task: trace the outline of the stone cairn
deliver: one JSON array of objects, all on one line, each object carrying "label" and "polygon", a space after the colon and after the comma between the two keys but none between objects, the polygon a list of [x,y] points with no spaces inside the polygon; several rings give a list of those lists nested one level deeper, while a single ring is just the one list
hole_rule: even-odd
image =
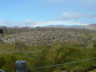
[{"label": "stone cairn", "polygon": [[3,30],[1,28],[0,30],[0,43],[2,43],[2,40],[1,39],[5,36],[3,34]]},{"label": "stone cairn", "polygon": [[[50,44],[65,43],[78,43],[79,46],[85,48],[93,48],[93,43],[92,36],[88,34],[82,35],[84,36],[79,36],[74,32],[67,32],[56,30],[54,31],[37,31],[27,32],[23,32],[18,34],[14,34],[7,37],[2,38],[2,41],[5,43],[15,44],[17,47],[16,42],[16,40],[22,41],[25,45],[30,45],[28,46],[35,45],[41,45],[42,44],[48,47],[50,47]],[[15,50],[15,52],[19,53],[19,51],[16,47]],[[2,36],[2,33],[1,34]],[[25,49],[26,51],[26,48]]]},{"label": "stone cairn", "polygon": [[55,31],[39,31],[25,32],[17,34],[11,35],[2,39],[4,43],[7,43],[14,44],[16,40],[20,40],[20,41],[24,42],[25,45],[31,45],[29,46],[34,45],[42,45],[40,44],[47,45],[61,43],[72,43],[70,42],[74,43],[72,42],[77,42],[75,33],[70,33],[72,32],[68,33],[70,32],[58,31],[59,30]]}]

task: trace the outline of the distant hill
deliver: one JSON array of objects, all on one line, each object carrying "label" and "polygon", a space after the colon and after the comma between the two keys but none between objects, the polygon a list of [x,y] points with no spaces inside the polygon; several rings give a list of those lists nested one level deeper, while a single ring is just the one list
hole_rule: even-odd
[{"label": "distant hill", "polygon": [[88,26],[78,25],[69,26],[63,25],[54,25],[44,26],[48,28],[50,27],[57,28],[74,28],[79,29],[77,28],[82,29],[82,28],[89,29],[94,29],[91,27],[96,27],[96,24],[89,24]]},{"label": "distant hill", "polygon": [[96,27],[96,24],[91,24],[88,26],[92,26]]}]

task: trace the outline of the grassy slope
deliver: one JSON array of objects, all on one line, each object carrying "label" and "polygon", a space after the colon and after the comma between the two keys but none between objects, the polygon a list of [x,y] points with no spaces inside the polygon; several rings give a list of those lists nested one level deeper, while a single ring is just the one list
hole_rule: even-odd
[{"label": "grassy slope", "polygon": [[[25,60],[26,62],[26,67],[28,68],[32,68],[39,67],[48,66],[52,65],[65,63],[69,62],[76,61],[80,60],[85,59],[96,57],[96,50],[94,46],[94,49],[83,48],[79,47],[78,46],[76,43],[70,44],[72,43],[66,43],[64,44],[54,44],[49,47],[43,46],[45,45],[40,45],[36,46],[34,45],[29,47],[28,45],[28,48],[30,52],[30,54],[15,54],[14,51],[14,45],[8,44],[0,44],[0,69],[2,69],[6,71],[6,72],[10,72],[15,71],[15,62],[18,60]],[[61,68],[62,70],[63,68],[70,72],[76,71],[77,70],[78,72],[82,72],[86,70],[88,71],[88,69],[92,69],[91,68],[96,66],[96,60],[91,60],[89,61],[88,61],[77,63],[65,65],[49,68],[34,70],[31,71],[36,72],[46,72],[44,71],[49,72],[61,72]],[[95,72],[94,70],[91,72]],[[7,36],[6,34],[5,36]],[[82,34],[81,35],[82,37]]]},{"label": "grassy slope", "polygon": [[[26,68],[27,67],[28,68],[32,68],[39,67],[48,66],[52,65],[65,63],[69,62],[76,61],[84,59],[92,58],[96,56],[95,49],[81,48],[76,45],[78,44],[73,43],[75,44],[71,44],[67,43],[65,44],[56,44],[52,45],[49,47],[45,47],[44,45],[32,46],[28,47],[28,48],[30,52],[30,54],[16,54],[12,51],[14,51],[14,45],[6,44],[0,44],[0,69],[2,69],[8,72],[12,72],[10,71],[15,70],[15,61],[20,60],[25,60],[27,64]],[[55,71],[59,72],[62,68],[64,68],[69,71],[82,70],[82,71],[87,70],[93,66],[96,66],[96,62],[95,60],[92,60],[88,61],[77,63],[65,65],[60,66],[56,67],[48,68],[37,70],[33,70],[33,72],[37,72],[35,71],[42,72],[57,72]]]},{"label": "grassy slope", "polygon": [[93,70],[89,72],[96,72],[96,69]]}]

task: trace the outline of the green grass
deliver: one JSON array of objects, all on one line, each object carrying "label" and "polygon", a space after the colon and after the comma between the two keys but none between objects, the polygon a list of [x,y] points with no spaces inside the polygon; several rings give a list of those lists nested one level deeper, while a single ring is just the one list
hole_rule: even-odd
[{"label": "green grass", "polygon": [[12,34],[4,34],[4,37],[10,36]]},{"label": "green grass", "polygon": [[77,33],[77,36],[84,36],[84,34],[82,33]]},{"label": "green grass", "polygon": [[[63,44],[51,44],[50,47],[47,47],[43,45],[38,45],[28,46],[28,47],[30,54],[25,54],[17,53],[19,54],[14,53],[14,47],[16,46],[9,44],[0,44],[0,69],[2,69],[6,71],[6,72],[10,72],[15,71],[15,62],[18,60],[25,60],[26,62],[26,67],[29,68],[41,67],[48,66],[52,65],[65,63],[70,62],[77,61],[85,59],[92,58],[96,57],[96,51],[95,47],[92,49],[88,48],[82,48],[77,45],[77,43],[65,43]],[[76,70],[80,72],[87,70],[87,71],[94,66],[95,68],[96,64],[96,60],[89,60],[91,61],[79,62],[81,63],[76,63],[65,65],[54,67],[42,69],[34,70],[31,71],[36,72],[58,72],[62,70],[60,69],[64,69],[63,68],[70,72],[76,71]],[[96,46],[95,43],[94,46],[95,46]]]},{"label": "green grass", "polygon": [[89,72],[96,72],[96,69],[93,70]]},{"label": "green grass", "polygon": [[[29,54],[18,53],[14,53],[14,49],[15,45],[9,44],[0,44],[0,69],[2,69],[7,72],[10,72],[15,71],[16,67],[15,69],[15,62],[18,60],[25,60],[26,62],[26,68],[32,68],[41,67],[53,65],[58,64],[66,63],[70,62],[77,61],[85,59],[93,58],[96,57],[96,41],[94,41],[94,46],[93,50],[92,48],[83,48],[79,47],[77,43],[65,43],[51,44],[50,47],[46,47],[45,45],[37,45],[27,46],[28,48]],[[81,62],[70,64],[54,67],[47,68],[43,69],[31,70],[33,72],[61,72],[62,69],[65,69],[70,72],[75,72],[73,71],[82,72],[86,72],[84,71],[90,72],[88,71],[94,67],[96,67],[96,60],[91,60],[87,61]],[[79,36],[83,36],[85,34],[78,34]],[[91,70],[93,71],[89,71],[92,72],[96,72],[96,70]],[[4,36],[9,36],[9,34],[5,34]],[[96,34],[91,34],[92,36],[96,36]]]}]

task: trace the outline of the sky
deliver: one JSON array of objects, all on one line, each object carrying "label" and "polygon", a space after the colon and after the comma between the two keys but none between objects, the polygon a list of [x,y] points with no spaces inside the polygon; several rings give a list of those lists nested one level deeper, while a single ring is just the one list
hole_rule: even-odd
[{"label": "sky", "polygon": [[[70,23],[73,22],[82,23],[87,24],[96,23],[96,0],[0,0],[0,26],[21,26],[19,27],[26,26],[32,26],[37,24],[38,26],[41,23],[45,24],[45,25],[51,22],[55,22],[56,23],[58,21],[66,21],[66,22],[70,21]],[[65,25],[76,25],[74,24],[69,24],[65,23]],[[51,25],[53,24],[48,24]]]}]

